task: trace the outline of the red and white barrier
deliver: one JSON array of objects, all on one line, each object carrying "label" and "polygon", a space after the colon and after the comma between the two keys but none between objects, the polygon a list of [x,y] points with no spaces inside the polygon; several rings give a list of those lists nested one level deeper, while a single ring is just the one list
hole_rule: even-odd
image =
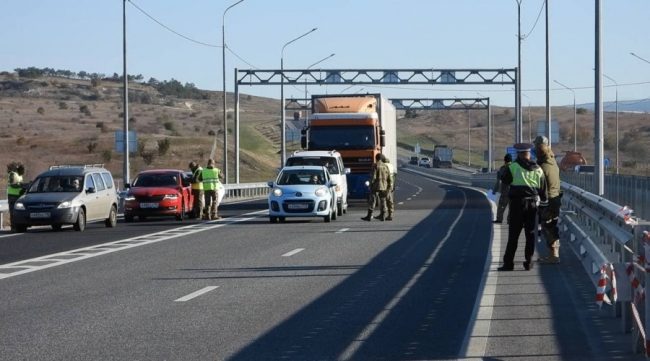
[{"label": "red and white barrier", "polygon": [[[609,305],[616,302],[617,298],[617,294],[615,274],[614,269],[612,264],[606,264],[601,266],[600,277],[597,288],[596,301],[599,307],[602,307],[603,301]],[[611,298],[607,295],[607,291],[608,279],[610,280],[610,288]]]}]

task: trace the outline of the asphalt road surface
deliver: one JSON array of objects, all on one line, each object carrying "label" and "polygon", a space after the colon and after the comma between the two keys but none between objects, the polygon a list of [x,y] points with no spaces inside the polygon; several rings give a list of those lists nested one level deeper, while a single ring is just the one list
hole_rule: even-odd
[{"label": "asphalt road surface", "polygon": [[0,360],[347,360],[445,359],[458,357],[464,345],[475,309],[492,234],[491,205],[479,191],[442,184],[417,175],[400,172],[394,222],[364,222],[365,204],[358,201],[338,220],[326,224],[320,219],[288,219],[286,223],[269,224],[265,200],[222,207],[223,220],[214,222],[162,220],[120,224],[114,229],[107,229],[101,223],[90,225],[86,231],[35,229],[20,235],[0,234]]}]

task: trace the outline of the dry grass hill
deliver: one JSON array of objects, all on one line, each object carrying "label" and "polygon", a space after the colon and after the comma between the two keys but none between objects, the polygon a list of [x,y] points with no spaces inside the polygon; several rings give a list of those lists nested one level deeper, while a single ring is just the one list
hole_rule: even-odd
[{"label": "dry grass hill", "polygon": [[[0,78],[0,147],[6,151],[0,152],[0,164],[4,166],[14,160],[24,162],[27,170],[27,179],[31,179],[52,164],[104,163],[119,182],[122,177],[122,155],[115,152],[115,130],[122,130],[121,82],[104,81],[94,84],[90,81],[57,77],[23,78],[11,73],[1,73]],[[138,133],[138,151],[131,156],[131,176],[144,169],[165,167],[185,169],[190,160],[197,160],[204,164],[210,154],[216,136],[217,143],[215,160],[221,165],[223,145],[222,96],[220,92],[202,91],[201,99],[185,99],[162,94],[153,87],[138,83],[131,83],[129,104],[130,128]],[[273,176],[279,164],[279,127],[278,100],[242,94],[240,98],[241,136],[241,182],[266,181]],[[418,111],[415,118],[400,118],[398,142],[406,147],[419,143],[425,149],[432,149],[434,144],[447,144],[455,149],[455,161],[467,164],[467,137],[468,111]],[[622,113],[619,117],[621,160],[622,172],[647,174],[648,170],[647,154],[650,149],[650,113]],[[494,107],[493,111],[495,128],[495,159],[500,160],[504,149],[514,137],[514,109]],[[483,155],[486,145],[486,111],[470,111],[471,133],[471,165],[484,167]],[[585,112],[578,117],[578,148],[589,161],[593,162],[593,113]],[[552,115],[560,121],[562,138],[561,144],[554,146],[556,153],[573,148],[573,109],[555,107]],[[606,153],[614,160],[615,134],[614,113],[605,113]],[[234,181],[234,122],[230,119],[229,134],[230,182]],[[528,134],[528,119],[543,119],[544,108],[524,108],[524,134]],[[3,189],[6,181],[4,171],[0,185]],[[289,151],[299,145],[294,143],[288,146]],[[229,93],[228,106],[234,105]]]}]

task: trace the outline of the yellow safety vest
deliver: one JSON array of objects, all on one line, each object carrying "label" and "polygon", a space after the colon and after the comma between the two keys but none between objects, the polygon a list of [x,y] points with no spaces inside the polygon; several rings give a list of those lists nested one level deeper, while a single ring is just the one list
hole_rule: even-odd
[{"label": "yellow safety vest", "polygon": [[205,191],[217,190],[222,186],[219,180],[219,176],[220,170],[217,168],[206,168],[202,170],[203,183],[203,187]]},{"label": "yellow safety vest", "polygon": [[23,180],[22,175],[21,177],[18,173],[11,171],[13,172],[9,172],[7,191],[7,195],[10,196],[20,196],[20,195],[22,188],[20,184]]},{"label": "yellow safety vest", "polygon": [[509,166],[510,171],[512,175],[512,181],[511,186],[524,186],[536,189],[540,189],[542,180],[544,176],[542,169],[538,167],[530,171],[520,166],[517,162],[512,162]]},{"label": "yellow safety vest", "polygon": [[193,179],[197,179],[197,181],[192,183],[192,184],[191,188],[194,190],[203,190],[203,183],[202,181],[198,181],[198,177],[201,173],[202,175],[203,168],[199,167],[197,167],[193,173]]}]

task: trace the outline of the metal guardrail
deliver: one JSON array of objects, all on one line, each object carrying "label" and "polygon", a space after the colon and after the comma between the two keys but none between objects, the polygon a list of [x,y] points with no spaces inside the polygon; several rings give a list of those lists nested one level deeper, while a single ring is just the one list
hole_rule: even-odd
[{"label": "metal guardrail", "polygon": [[[597,292],[608,294],[612,299],[617,294],[617,302],[611,311],[621,319],[621,332],[631,332],[633,345],[638,352],[645,347],[646,356],[650,355],[650,341],[647,337],[650,333],[650,310],[650,297],[645,297],[644,289],[650,289],[650,277],[645,277],[650,267],[650,238],[645,231],[650,231],[650,222],[633,216],[632,209],[614,201],[591,193],[573,184],[563,181],[561,185],[563,191],[562,208],[559,226],[561,242],[571,248],[577,256],[595,286],[594,301]],[[472,185],[491,190],[496,180],[496,173],[472,174]],[[645,199],[637,195],[650,192],[645,184],[645,188],[636,193],[635,199]],[[591,181],[588,175],[580,175],[570,180],[574,182],[578,177],[587,182]],[[620,183],[613,182],[610,177],[610,187]],[[606,287],[602,287],[599,283],[606,282]],[[628,184],[626,192],[632,189]],[[632,205],[639,205],[637,200]],[[648,202],[644,201],[646,207]]]},{"label": "metal guardrail", "polygon": [[224,186],[226,193],[222,202],[223,203],[245,200],[249,199],[262,198],[267,196],[271,188],[265,183],[248,183],[228,184],[224,184]]}]

